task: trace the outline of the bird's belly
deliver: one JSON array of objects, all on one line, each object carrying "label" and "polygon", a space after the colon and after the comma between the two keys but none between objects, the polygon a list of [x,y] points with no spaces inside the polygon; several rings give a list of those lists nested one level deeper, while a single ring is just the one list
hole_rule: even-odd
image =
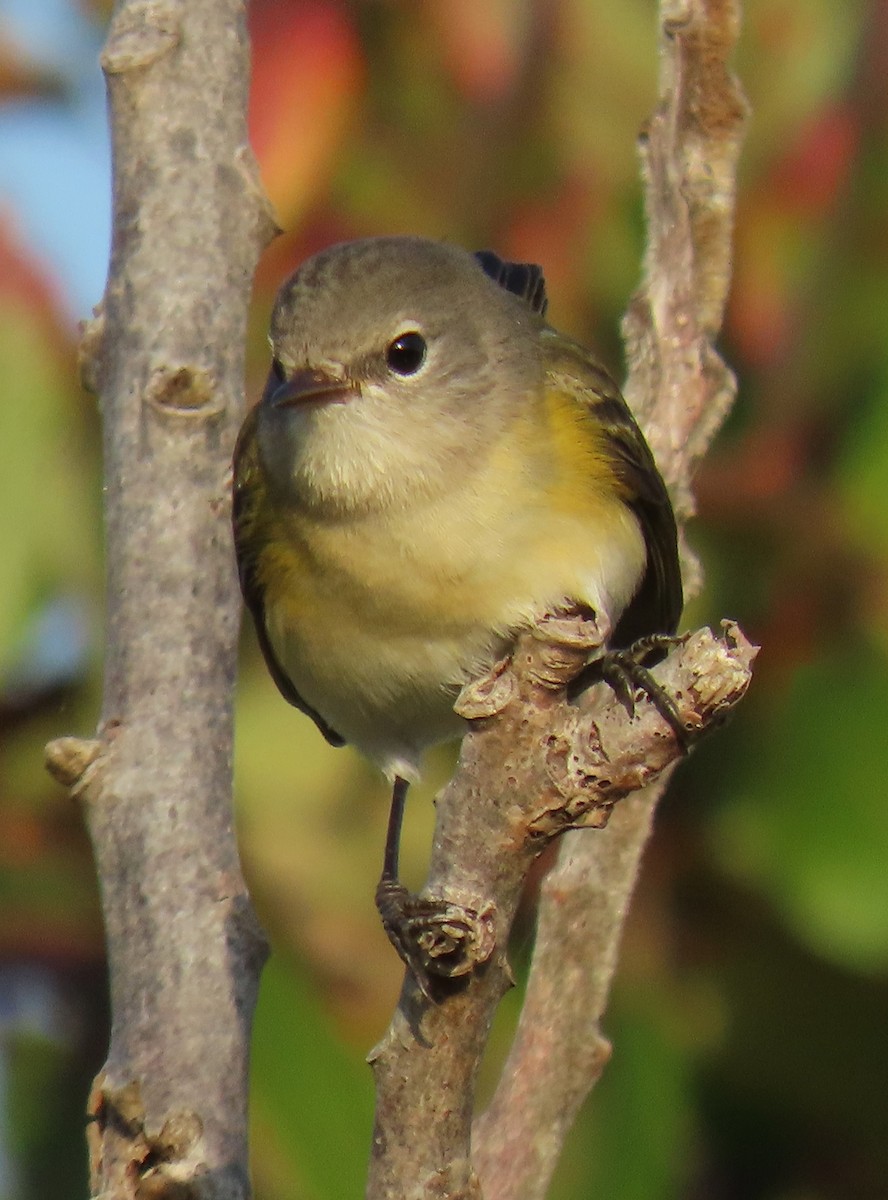
[{"label": "bird's belly", "polygon": [[464,726],[452,709],[461,684],[490,665],[503,647],[502,639],[486,624],[464,611],[457,617],[421,604],[422,598],[397,573],[384,580],[370,604],[363,580],[353,588],[341,584],[334,594],[325,586],[312,586],[307,580],[266,609],[269,633],[275,650],[299,693],[342,736],[389,774],[415,776],[423,748],[460,735]]},{"label": "bird's belly", "polygon": [[339,733],[389,774],[415,775],[419,757],[425,746],[459,735],[463,727],[452,706],[462,683],[486,670],[504,650],[516,630],[568,599],[584,602],[599,611],[625,604],[637,584],[644,558],[643,540],[632,515],[617,503],[606,513],[586,513],[582,520],[551,514],[503,517],[474,506],[472,519],[453,520],[459,515],[450,496],[443,515],[434,510],[367,525],[290,530],[290,536],[279,541],[275,568],[265,572],[266,621],[272,645],[299,693]]}]

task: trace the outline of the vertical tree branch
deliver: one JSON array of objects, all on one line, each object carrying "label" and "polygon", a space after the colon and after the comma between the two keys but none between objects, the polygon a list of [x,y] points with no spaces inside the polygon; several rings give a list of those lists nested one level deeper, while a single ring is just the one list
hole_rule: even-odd
[{"label": "vertical tree branch", "polygon": [[[741,24],[739,0],[662,0],[659,103],[640,142],[648,229],[642,286],[631,302],[624,323],[629,371],[625,390],[673,492],[680,521],[692,514],[691,472],[726,416],[734,396],[734,379],[715,349],[730,282],[736,168],[745,125],[746,103],[729,65]],[[655,808],[669,777],[668,770],[658,782],[621,804],[607,829],[596,835],[568,834],[542,890],[535,952],[519,1027],[495,1098],[476,1126],[477,1162],[488,1200],[543,1197],[565,1136],[583,1100],[605,1066],[611,1050],[598,1029],[608,998],[624,921]],[[687,554],[686,591],[697,590],[700,581],[697,563]]]},{"label": "vertical tree branch", "polygon": [[642,423],[662,473],[671,488],[679,520],[685,520],[695,512],[690,483],[693,470],[727,415],[735,394],[735,380],[715,349],[730,285],[736,170],[746,122],[747,104],[729,63],[740,29],[740,0],[661,0],[660,99],[640,142],[648,233],[642,286],[632,299],[623,322],[628,368],[625,396]]},{"label": "vertical tree branch", "polygon": [[241,0],[121,0],[115,10],[102,59],[109,93],[114,159],[113,246],[103,310],[83,338],[84,376],[100,390],[104,427],[107,558],[107,647],[102,723],[94,743],[64,739],[48,746],[48,765],[81,797],[93,841],[102,891],[110,967],[112,1034],[108,1058],[90,1100],[92,1191],[107,1200],[170,1196],[238,1200],[247,1198],[246,1107],[249,1032],[265,948],[241,875],[233,834],[231,802],[232,706],[239,604],[230,548],[228,466],[241,410],[246,311],[255,260],[274,229],[247,144],[248,43]]},{"label": "vertical tree branch", "polygon": [[[429,1008],[408,979],[391,1029],[374,1054],[379,1101],[368,1197],[452,1197],[527,1200],[543,1197],[575,1112],[607,1061],[609,1048],[597,1029],[610,987],[622,926],[657,797],[680,751],[647,704],[633,722],[612,697],[586,694],[580,707],[566,706],[559,691],[590,646],[539,633],[521,639],[511,664],[463,703],[464,714],[476,718],[465,739],[457,773],[441,797],[427,893],[478,912],[477,940],[495,947],[444,1005]],[[729,280],[735,170],[746,107],[728,66],[739,23],[738,0],[662,0],[660,102],[641,145],[650,231],[642,285],[624,323],[630,363],[628,394],[674,493],[680,518],[693,511],[689,474],[730,407],[734,381],[714,350]],[[544,888],[537,945],[518,1033],[493,1104],[470,1132],[471,1094],[492,1013],[509,979],[504,949],[526,871],[546,840],[583,821],[600,831],[571,833],[564,839],[560,862]],[[704,729],[743,695],[756,650],[733,628],[722,643],[700,632],[656,670],[689,724]],[[617,799],[635,792],[618,806],[611,825],[601,832]]]},{"label": "vertical tree branch", "polygon": [[485,1198],[543,1196],[580,1107],[608,1063],[612,1049],[598,1027],[606,1008],[616,964],[620,935],[637,874],[640,853],[649,835],[655,802],[663,787],[659,782],[626,798],[617,806],[606,828],[593,835],[582,829],[565,834],[555,867],[546,875],[540,894],[536,943],[518,1030],[494,1097],[474,1126],[475,1165],[485,1186]]}]

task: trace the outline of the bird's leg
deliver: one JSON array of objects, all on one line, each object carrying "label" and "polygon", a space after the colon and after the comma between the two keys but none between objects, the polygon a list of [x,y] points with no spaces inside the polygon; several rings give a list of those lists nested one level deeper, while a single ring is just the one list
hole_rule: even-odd
[{"label": "bird's leg", "polygon": [[423,898],[409,892],[398,879],[400,837],[408,785],[405,779],[398,777],[394,781],[382,872],[376,893],[376,904],[388,937],[425,996],[435,1004],[443,998],[437,985],[443,980],[466,974],[487,957],[485,921],[475,910],[441,900]]},{"label": "bird's leg", "polygon": [[587,665],[570,687],[570,694],[575,695],[593,683],[603,681],[609,685],[617,698],[626,708],[630,715],[634,715],[634,693],[637,689],[643,692],[672,730],[683,750],[689,749],[693,734],[685,724],[672,698],[654,679],[649,668],[664,657],[667,652],[685,640],[675,635],[655,634],[640,639],[624,649],[608,650]]},{"label": "bird's leg", "polygon": [[386,837],[382,875],[380,881],[380,888],[387,884],[391,890],[404,890],[398,882],[400,841],[407,794],[409,787],[408,781],[397,776],[394,781]]}]

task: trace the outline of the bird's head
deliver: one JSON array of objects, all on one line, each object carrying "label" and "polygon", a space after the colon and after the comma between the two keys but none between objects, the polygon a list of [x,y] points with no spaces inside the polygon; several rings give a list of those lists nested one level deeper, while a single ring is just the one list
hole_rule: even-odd
[{"label": "bird's head", "polygon": [[282,287],[275,304],[271,325],[272,366],[256,423],[260,453],[271,486],[286,500],[342,513],[378,509],[424,492],[432,495],[483,459],[495,436],[540,384],[539,328],[541,320],[528,306],[488,277],[474,256],[459,248],[419,238],[394,237],[370,239],[333,246],[306,261]]}]

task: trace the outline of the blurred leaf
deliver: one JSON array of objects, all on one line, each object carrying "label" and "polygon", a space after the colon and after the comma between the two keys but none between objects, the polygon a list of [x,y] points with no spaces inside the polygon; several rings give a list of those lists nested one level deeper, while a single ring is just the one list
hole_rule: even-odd
[{"label": "blurred leaf", "polygon": [[704,1104],[717,1122],[716,1135],[732,1161],[732,1178],[738,1182],[737,1196],[772,1196],[764,1184],[768,1177],[785,1179],[794,1158],[798,1184],[806,1180],[817,1195],[842,1200],[875,1200],[884,1196],[888,1167],[888,1110],[883,1100],[888,1072],[888,1040],[884,1035],[888,981],[869,979],[817,957],[768,922],[765,912],[748,903],[738,910],[732,947],[708,971],[710,986],[717,980],[728,1002],[720,1053],[707,1059]]},{"label": "blurred leaf", "polygon": [[845,85],[853,68],[865,0],[748,0],[744,7],[744,34],[738,47],[737,70],[753,101],[753,116],[744,153],[743,173],[755,170],[762,161],[784,153],[791,140],[798,136],[797,130],[827,97],[836,95]]},{"label": "blurred leaf", "polygon": [[446,5],[434,0],[425,0],[423,7],[436,43],[455,82],[468,99],[477,102],[494,102],[503,97],[514,83],[519,63],[520,38],[527,24],[527,12],[517,12],[513,0],[487,0],[483,5],[474,0],[450,0]]},{"label": "blurred leaf", "polygon": [[848,649],[798,670],[782,710],[772,713],[768,738],[761,739],[737,799],[722,811],[715,824],[716,852],[729,870],[769,896],[799,937],[819,953],[859,970],[880,970],[888,966],[888,811],[883,784],[888,774],[888,745],[883,734],[888,701],[888,664],[880,652]]},{"label": "blurred leaf", "polygon": [[874,389],[871,401],[850,432],[839,467],[839,486],[844,497],[851,533],[860,548],[878,555],[888,565],[888,436],[888,359],[882,365],[883,375]]},{"label": "blurred leaf", "polygon": [[617,995],[604,1025],[614,1048],[614,1054],[571,1136],[552,1190],[552,1200],[586,1200],[591,1196],[617,1200],[671,1200],[685,1194],[685,1184],[690,1175],[689,1136],[692,1126],[690,1078],[683,1045],[667,1022],[666,1005],[640,1004]]},{"label": "blurred leaf", "polygon": [[55,589],[83,575],[93,560],[94,538],[85,537],[84,481],[69,421],[69,384],[63,379],[61,365],[37,322],[28,311],[8,300],[0,308],[0,375],[4,382],[4,396],[0,411],[0,512],[4,521],[3,554],[0,558],[0,673],[5,673],[19,650],[25,623],[35,604]]},{"label": "blurred leaf", "polygon": [[330,178],[345,130],[354,116],[363,81],[363,61],[354,29],[342,6],[320,0],[299,0],[298,4],[280,0],[266,0],[251,6],[251,32],[255,65],[250,98],[250,134],[260,165],[263,182],[280,220],[289,225],[294,224]]},{"label": "blurred leaf", "polygon": [[70,1200],[87,1200],[86,1149],[82,1131],[85,1095],[76,1088],[84,1082],[72,1075],[72,1057],[70,1047],[34,1032],[18,1031],[5,1039],[7,1079],[8,1123],[11,1157],[16,1169],[13,1179],[22,1186],[14,1192],[16,1198],[64,1196]]},{"label": "blurred leaf", "polygon": [[11,1077],[10,1083],[9,1122],[18,1152],[23,1158],[32,1155],[36,1143],[45,1137],[45,1120],[43,1112],[47,1096],[59,1072],[59,1061],[62,1056],[58,1043],[35,1033],[19,1033],[12,1038],[10,1059]]},{"label": "blurred leaf", "polygon": [[357,1056],[349,1056],[336,1036],[317,996],[293,964],[273,955],[264,972],[253,1037],[253,1108],[255,1122],[266,1126],[265,1140],[271,1137],[279,1154],[282,1178],[261,1194],[267,1200],[307,1196],[335,1200],[362,1194],[369,1156],[373,1116],[373,1091],[370,1067]]},{"label": "blurred leaf", "polygon": [[786,210],[810,220],[827,216],[840,190],[847,185],[859,144],[860,129],[854,109],[848,102],[831,101],[806,120],[797,132],[797,141],[789,147],[784,160],[777,165],[773,185],[775,195]]}]

